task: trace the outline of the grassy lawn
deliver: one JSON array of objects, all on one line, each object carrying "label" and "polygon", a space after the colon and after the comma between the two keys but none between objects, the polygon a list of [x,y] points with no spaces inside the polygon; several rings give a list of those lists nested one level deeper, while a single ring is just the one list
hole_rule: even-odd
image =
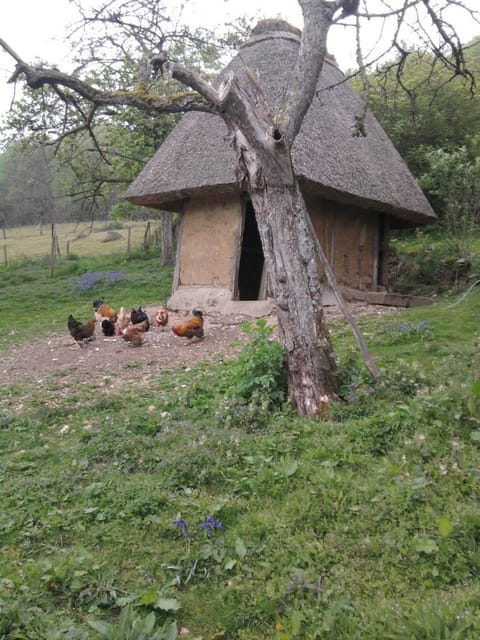
[{"label": "grassy lawn", "polygon": [[[279,346],[269,340],[269,329],[260,323],[249,327],[251,343],[238,359],[157,373],[137,386],[133,370],[130,385],[108,391],[95,380],[56,375],[3,388],[0,403],[0,543],[0,638],[56,639],[165,640],[173,638],[247,640],[333,639],[338,640],[474,640],[480,637],[480,525],[479,496],[480,396],[479,340],[480,291],[475,290],[454,308],[449,301],[387,317],[361,318],[361,326],[381,373],[381,382],[373,389],[344,322],[331,325],[344,398],[333,409],[327,422],[299,419],[286,405]],[[158,257],[131,256],[64,260],[53,280],[31,261],[0,271],[2,300],[8,301],[0,317],[1,349],[59,322],[63,327],[67,310],[83,315],[97,294],[135,304],[160,300],[168,294],[172,271],[159,272]],[[108,273],[113,270],[125,274],[113,282],[108,275],[87,291],[81,289],[85,272]],[[14,336],[7,335],[12,325],[19,328]]]},{"label": "grassy lawn", "polygon": [[27,339],[34,329],[37,338],[50,330],[64,330],[66,319],[70,313],[83,320],[93,316],[92,301],[103,297],[115,306],[123,305],[127,308],[140,305],[144,306],[162,301],[170,295],[172,268],[160,269],[160,257],[156,249],[146,254],[142,249],[137,251],[116,253],[106,256],[79,257],[76,253],[57,262],[53,279],[50,275],[49,258],[27,259],[0,268],[0,295],[4,301],[0,322],[0,348]]}]

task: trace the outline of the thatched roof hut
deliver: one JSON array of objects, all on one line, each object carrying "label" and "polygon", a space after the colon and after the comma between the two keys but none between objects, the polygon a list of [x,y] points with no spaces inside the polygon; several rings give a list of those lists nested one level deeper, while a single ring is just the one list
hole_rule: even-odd
[{"label": "thatched roof hut", "polygon": [[[294,166],[315,227],[340,282],[346,287],[374,292],[385,286],[385,239],[389,227],[432,223],[436,217],[420,188],[377,120],[369,113],[365,119],[366,137],[353,137],[354,118],[362,111],[362,103],[332,59],[327,57],[319,82],[318,90],[293,146]],[[230,263],[224,274],[206,273],[197,281],[181,266],[193,259],[185,254],[186,248],[179,246],[175,287],[221,287],[229,289],[222,299],[242,299],[238,284],[242,248],[234,246],[245,231],[248,203],[237,207],[234,203],[243,201],[235,179],[236,159],[228,138],[227,128],[219,116],[194,112],[185,115],[128,189],[125,198],[134,203],[165,210],[183,212],[185,217],[202,214],[202,226],[194,222],[187,227],[198,236],[189,243],[188,252],[201,247],[203,230],[211,244],[213,225],[222,224],[218,207],[235,208],[240,219],[235,222],[233,215],[225,215],[231,221],[223,224],[221,253]],[[262,21],[252,32],[250,38],[217,79],[232,71],[238,76],[245,74],[247,68],[254,70],[273,110],[280,102],[299,47],[299,31],[282,21]],[[259,285],[256,299],[267,294]],[[358,242],[364,242],[359,255]],[[231,235],[227,244],[225,232]]]}]

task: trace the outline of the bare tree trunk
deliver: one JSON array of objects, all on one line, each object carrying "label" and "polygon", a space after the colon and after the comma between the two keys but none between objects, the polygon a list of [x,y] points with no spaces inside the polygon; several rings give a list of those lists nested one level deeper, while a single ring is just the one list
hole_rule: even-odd
[{"label": "bare tree trunk", "polygon": [[336,398],[337,385],[335,359],[321,303],[321,292],[314,247],[311,237],[306,231],[308,214],[296,179],[293,186],[281,186],[251,190],[251,196],[262,241],[270,284],[275,301],[279,325],[280,339],[286,350],[289,395],[292,403],[301,416],[325,415],[332,401]]},{"label": "bare tree trunk", "polygon": [[280,339],[286,350],[289,396],[300,416],[325,416],[331,404],[337,397],[336,363],[321,301],[321,291],[314,243],[309,230],[307,209],[293,167],[291,156],[291,144],[277,127],[268,104],[255,76],[247,72],[248,81],[241,84],[231,76],[225,79],[217,94],[224,111],[223,116],[233,135],[234,146],[238,155],[237,180],[250,193],[262,242],[269,282],[277,308]]}]

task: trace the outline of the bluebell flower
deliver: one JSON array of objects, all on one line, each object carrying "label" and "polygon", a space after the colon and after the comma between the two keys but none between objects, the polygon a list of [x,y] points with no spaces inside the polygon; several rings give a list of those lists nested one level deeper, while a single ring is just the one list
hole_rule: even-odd
[{"label": "bluebell flower", "polygon": [[222,529],[223,527],[221,521],[212,515],[207,515],[205,518],[205,522],[200,525],[200,528],[205,530],[207,533],[207,537],[210,538],[215,528],[216,529]]},{"label": "bluebell flower", "polygon": [[111,271],[106,274],[108,278],[111,282],[116,282],[122,278],[123,277],[123,273],[118,271]]},{"label": "bluebell flower", "polygon": [[222,529],[223,527],[221,521],[214,516],[213,515],[210,515],[206,516],[205,521],[209,523],[213,528]]},{"label": "bluebell flower", "polygon": [[95,287],[99,282],[104,281],[108,283],[113,283],[118,281],[123,277],[123,273],[119,271],[110,271],[108,272],[85,272],[78,282],[78,286],[80,290],[87,291]]},{"label": "bluebell flower", "polygon": [[200,525],[201,530],[202,529],[205,529],[207,533],[207,537],[210,538],[212,534],[213,529],[209,523],[205,522]]},{"label": "bluebell flower", "polygon": [[191,540],[186,522],[183,519],[179,518],[173,521],[173,525],[174,524],[180,528],[185,538],[189,541]]}]

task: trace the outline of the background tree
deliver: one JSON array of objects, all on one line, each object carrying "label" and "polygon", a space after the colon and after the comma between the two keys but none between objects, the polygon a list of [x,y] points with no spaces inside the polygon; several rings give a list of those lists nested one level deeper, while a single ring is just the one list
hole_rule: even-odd
[{"label": "background tree", "polygon": [[[453,256],[457,256],[459,261],[468,266],[471,256],[473,234],[479,222],[479,169],[480,163],[478,130],[480,126],[480,99],[470,77],[452,77],[448,69],[437,65],[433,54],[420,50],[414,50],[403,61],[401,83],[398,82],[397,72],[401,57],[398,53],[393,62],[386,62],[367,75],[369,105],[393,141],[421,185],[439,218],[439,224],[431,230],[442,232]],[[469,69],[476,77],[480,69],[480,41],[476,37],[464,47],[464,56]],[[352,83],[360,90],[363,84],[355,77]]]},{"label": "background tree", "polygon": [[420,178],[420,184],[429,193],[432,200],[436,205],[436,210],[441,212],[440,224],[446,236],[454,245],[461,260],[466,261],[470,259],[475,228],[480,220],[480,157],[471,158],[466,146],[453,151],[445,151],[441,149],[431,149],[425,156],[428,166],[426,171]]},{"label": "background tree", "polygon": [[38,224],[41,230],[47,222],[54,222],[59,209],[55,206],[56,188],[55,181],[51,169],[48,149],[41,147],[26,153],[22,145],[18,144],[11,147],[2,158],[0,173],[0,191],[2,199],[5,223],[8,227],[14,224]]},{"label": "background tree", "polygon": [[[21,140],[23,146],[33,152],[42,144],[53,148],[48,155],[52,170],[65,201],[70,203],[67,220],[89,220],[92,226],[95,219],[107,216],[120,219],[140,216],[160,219],[161,264],[172,264],[174,260],[174,226],[176,217],[151,209],[135,207],[122,199],[123,192],[175,125],[179,117],[178,113],[159,115],[119,104],[92,117],[87,103],[66,96],[54,88],[45,86],[39,91],[26,86],[22,99],[17,101],[6,118],[7,142]],[[246,26],[241,22],[222,36],[221,45],[215,45],[213,34],[206,30],[190,30],[184,27],[177,28],[168,17],[159,10],[159,4],[139,2],[132,13],[129,3],[117,2],[114,8],[111,2],[86,13],[81,3],[75,3],[82,17],[82,22],[72,27],[70,38],[75,40],[81,30],[82,36],[74,47],[76,64],[99,86],[110,91],[124,91],[126,87],[145,82],[141,76],[146,65],[152,75],[151,82],[158,94],[172,95],[179,89],[157,64],[160,48],[163,54],[167,49],[169,56],[210,77],[220,68],[220,52],[236,43]],[[26,223],[32,217],[27,213],[12,220],[13,224]],[[118,44],[118,52],[112,45],[112,39]],[[11,206],[12,210],[19,211],[20,206]],[[57,217],[52,208],[50,218]]]},{"label": "background tree", "polygon": [[[434,148],[451,150],[468,145],[473,133],[477,131],[480,121],[480,101],[470,76],[453,76],[448,68],[438,64],[434,55],[423,50],[414,50],[402,62],[400,54],[366,75],[368,90],[368,104],[417,178],[429,164],[424,154]],[[470,71],[477,77],[480,67],[480,41],[474,40],[465,46],[464,57]],[[357,76],[351,81],[358,91],[362,91],[362,81]],[[401,84],[398,77],[399,64],[402,66]]]},{"label": "background tree", "polygon": [[[394,10],[387,1],[317,0],[298,0],[305,20],[298,57],[279,108],[273,114],[255,78],[251,75],[241,83],[231,75],[218,87],[212,86],[204,76],[168,56],[164,18],[160,4],[136,0],[132,2],[109,2],[94,13],[93,18],[112,28],[113,32],[106,31],[105,43],[113,45],[109,58],[100,47],[72,74],[28,64],[2,40],[0,44],[15,60],[16,66],[11,81],[23,78],[34,91],[49,86],[83,123],[84,130],[92,134],[92,121],[126,106],[152,114],[177,113],[194,110],[217,114],[226,122],[238,155],[237,174],[252,200],[263,247],[267,271],[277,310],[280,338],[286,350],[290,398],[301,415],[323,415],[336,395],[337,385],[333,352],[321,302],[321,289],[315,260],[317,252],[322,253],[311,234],[311,225],[291,160],[291,148],[315,93],[327,48],[327,36],[331,28],[346,21],[355,25],[359,40],[364,21],[393,19],[396,25],[389,44],[402,53],[404,29],[410,27],[423,46],[434,51],[436,63],[448,69],[451,74],[472,78],[466,65],[461,44],[443,12],[450,3],[466,10],[472,18],[478,19],[478,13],[465,2],[411,0]],[[118,75],[121,61],[129,56],[138,62],[136,74],[127,73],[122,84],[117,83],[114,90],[99,85],[96,78],[103,69],[107,80]],[[173,95],[158,94],[157,83],[166,69],[180,84]],[[120,38],[115,29],[126,35],[124,28],[128,24],[130,37]],[[363,134],[362,114],[359,114],[357,132]],[[396,67],[401,78],[403,57]],[[363,58],[359,46],[359,62]],[[373,6],[381,11],[368,10]]]}]

